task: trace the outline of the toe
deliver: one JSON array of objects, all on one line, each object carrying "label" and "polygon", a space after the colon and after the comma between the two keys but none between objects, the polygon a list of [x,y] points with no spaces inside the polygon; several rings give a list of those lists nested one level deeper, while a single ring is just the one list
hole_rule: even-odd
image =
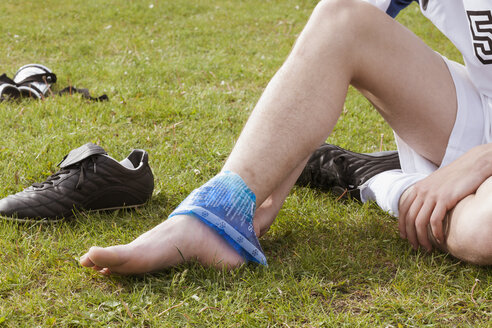
[{"label": "toe", "polygon": [[94,267],[94,263],[93,263],[88,255],[88,252],[80,257],[79,262],[82,266],[87,267]]},{"label": "toe", "polygon": [[99,273],[101,273],[103,275],[111,275],[112,272],[111,271],[109,268],[103,268],[99,270],[98,269]]},{"label": "toe", "polygon": [[94,246],[90,248],[87,254],[87,258],[86,262],[92,263],[92,266],[96,266],[102,268],[107,268],[116,267],[120,266],[126,262],[125,255],[126,254],[125,247],[121,245],[104,248]]}]

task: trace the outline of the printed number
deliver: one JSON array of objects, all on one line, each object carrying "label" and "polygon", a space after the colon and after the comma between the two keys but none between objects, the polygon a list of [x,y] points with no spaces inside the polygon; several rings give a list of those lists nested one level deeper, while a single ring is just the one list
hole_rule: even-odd
[{"label": "printed number", "polygon": [[475,52],[476,57],[484,64],[492,64],[492,15],[490,10],[488,11],[467,11],[469,21],[473,39],[473,44]]}]

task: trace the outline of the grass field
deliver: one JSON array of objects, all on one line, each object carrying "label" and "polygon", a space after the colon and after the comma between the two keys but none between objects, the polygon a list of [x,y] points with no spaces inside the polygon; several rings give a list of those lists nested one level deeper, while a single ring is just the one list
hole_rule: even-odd
[{"label": "grass field", "polygon": [[[34,62],[49,66],[58,76],[57,90],[69,84],[89,88],[94,95],[109,94],[110,102],[90,103],[77,96],[0,104],[0,196],[7,196],[58,171],[56,165],[68,151],[87,142],[100,143],[114,158],[123,159],[134,147],[148,150],[156,184],[152,202],[137,211],[79,214],[74,219],[55,224],[20,224],[0,220],[0,327],[345,327],[489,327],[492,323],[492,268],[468,265],[439,252],[428,254],[413,251],[398,235],[397,222],[372,204],[338,201],[332,196],[303,188],[294,188],[271,231],[261,241],[269,262],[269,268],[247,265],[231,272],[211,270],[192,263],[157,274],[134,277],[103,276],[78,266],[78,258],[92,245],[104,246],[128,242],[163,220],[186,195],[218,172],[267,82],[283,62],[317,1],[313,0],[250,0],[136,1],[126,0],[22,1],[6,0],[0,1],[0,71],[12,76],[21,65]],[[344,112],[329,142],[358,151],[395,149],[391,130],[365,100],[350,89]],[[420,15],[414,4],[398,18],[436,50],[460,62],[458,51]]]}]

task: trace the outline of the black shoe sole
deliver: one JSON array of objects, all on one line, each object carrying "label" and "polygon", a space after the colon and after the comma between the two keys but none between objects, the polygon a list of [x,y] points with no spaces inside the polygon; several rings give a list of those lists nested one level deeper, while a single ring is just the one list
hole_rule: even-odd
[{"label": "black shoe sole", "polygon": [[[7,221],[23,223],[55,223],[63,221],[69,219],[73,218],[75,215],[73,212],[72,215],[56,218],[17,218],[14,216],[5,216],[0,214],[0,219]],[[128,206],[122,206],[107,208],[96,209],[90,210],[82,210],[78,213],[104,212],[102,211],[113,211],[123,209],[134,209],[142,207],[148,203],[145,203]]]}]

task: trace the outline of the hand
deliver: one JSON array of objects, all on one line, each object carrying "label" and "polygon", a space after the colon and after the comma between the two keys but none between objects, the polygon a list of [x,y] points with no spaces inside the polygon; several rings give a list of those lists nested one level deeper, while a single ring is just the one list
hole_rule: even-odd
[{"label": "hand", "polygon": [[442,244],[445,238],[443,231],[443,221],[447,212],[455,207],[458,202],[467,196],[473,194],[484,181],[492,175],[492,144],[486,144],[474,148],[466,153],[450,164],[437,170],[405,191],[401,197],[399,206],[400,210],[399,225],[400,236],[409,240],[415,250],[421,245],[429,251],[433,248],[427,234],[429,222],[433,235],[439,244]]}]

